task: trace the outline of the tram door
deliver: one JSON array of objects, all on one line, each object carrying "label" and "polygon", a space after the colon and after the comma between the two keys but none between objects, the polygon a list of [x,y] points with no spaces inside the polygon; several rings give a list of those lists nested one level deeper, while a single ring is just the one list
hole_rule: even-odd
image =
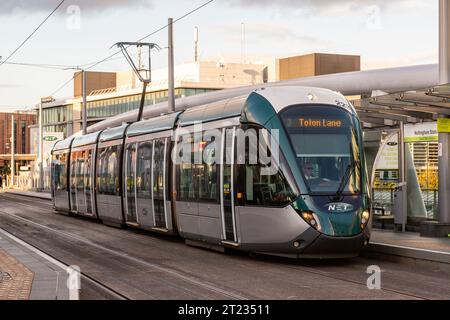
[{"label": "tram door", "polygon": [[137,223],[136,208],[136,188],[135,184],[136,164],[136,143],[131,144],[127,145],[126,150],[124,167],[125,169],[125,203],[126,223]]},{"label": "tram door", "polygon": [[84,180],[86,204],[86,214],[92,216],[94,213],[92,202],[93,202],[92,195],[93,194],[92,189],[92,176],[91,174],[92,170],[92,166],[93,150],[87,150],[86,153],[85,167],[84,176]]},{"label": "tram door", "polygon": [[223,129],[222,136],[222,151],[223,159],[221,167],[221,209],[222,219],[223,237],[225,241],[237,242],[234,203],[234,178],[235,174],[234,170],[235,154],[235,128],[231,129]]},{"label": "tram door", "polygon": [[85,161],[85,151],[79,151],[78,153],[77,151],[76,168],[76,193],[77,209],[78,213],[82,214],[86,213],[87,209],[86,210],[85,191],[84,179]]},{"label": "tram door", "polygon": [[155,225],[156,228],[166,228],[166,210],[165,203],[166,197],[165,191],[167,187],[166,184],[166,156],[167,138],[162,139],[157,139],[154,141],[153,172],[153,202]]},{"label": "tram door", "polygon": [[76,183],[76,172],[77,152],[73,152],[71,156],[70,163],[70,188],[69,186],[70,194],[70,207],[71,211],[77,211],[77,204]]}]

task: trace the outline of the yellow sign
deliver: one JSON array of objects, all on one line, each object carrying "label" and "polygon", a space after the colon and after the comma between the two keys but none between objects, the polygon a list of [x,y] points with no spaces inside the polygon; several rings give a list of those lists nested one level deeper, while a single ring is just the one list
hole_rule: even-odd
[{"label": "yellow sign", "polygon": [[342,121],[340,120],[319,119],[308,119],[300,118],[299,121],[299,126],[302,127],[321,127],[338,128],[342,127]]},{"label": "yellow sign", "polygon": [[439,133],[450,133],[450,118],[438,118],[437,121],[437,128]]}]

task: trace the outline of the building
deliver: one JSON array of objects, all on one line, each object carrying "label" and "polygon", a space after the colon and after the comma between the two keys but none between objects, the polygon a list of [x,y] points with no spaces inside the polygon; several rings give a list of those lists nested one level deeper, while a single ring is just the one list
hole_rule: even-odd
[{"label": "building", "polygon": [[18,172],[21,166],[29,166],[31,160],[34,160],[36,156],[31,153],[31,141],[30,126],[33,126],[36,122],[36,116],[35,112],[16,112],[14,113],[0,113],[0,170],[1,174],[8,173],[11,160],[12,144],[11,145],[12,127],[12,122],[14,117],[14,150],[16,166],[16,171]]},{"label": "building", "polygon": [[[211,91],[288,79],[349,71],[355,71],[360,70],[360,56],[353,56],[315,53],[308,55],[266,60],[260,63],[237,63],[218,61],[199,61],[175,66],[175,98],[205,93]],[[109,117],[138,108],[141,97],[142,86],[134,73],[130,72],[87,72],[87,116],[88,126],[101,121]],[[81,73],[76,73],[74,79],[74,93],[72,98],[54,100],[50,103],[43,104],[43,122],[44,132],[63,132],[65,137],[69,136],[81,130],[82,122],[82,78]],[[167,100],[168,92],[168,69],[152,70],[152,80],[147,89],[145,100],[145,105],[150,105]]]},{"label": "building", "polygon": [[304,77],[324,75],[338,73],[356,71],[360,71],[360,66],[361,62],[360,56],[350,55],[325,54],[319,53],[313,53],[313,54],[276,59],[275,66],[275,76],[276,80],[285,80]]}]

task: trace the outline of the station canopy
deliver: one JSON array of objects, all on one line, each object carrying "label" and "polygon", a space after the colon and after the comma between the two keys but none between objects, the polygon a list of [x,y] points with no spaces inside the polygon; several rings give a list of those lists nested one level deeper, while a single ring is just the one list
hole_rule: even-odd
[{"label": "station canopy", "polygon": [[373,129],[398,126],[401,122],[405,123],[420,123],[424,122],[435,121],[442,115],[450,117],[450,84],[446,84],[424,89],[399,93],[388,94],[383,92],[374,91],[371,98],[362,98],[359,100],[352,100],[365,129]]}]

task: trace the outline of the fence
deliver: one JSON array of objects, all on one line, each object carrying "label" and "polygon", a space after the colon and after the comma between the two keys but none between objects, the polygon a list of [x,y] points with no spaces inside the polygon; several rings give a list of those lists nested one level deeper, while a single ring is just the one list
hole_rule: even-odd
[{"label": "fence", "polygon": [[[372,191],[372,203],[374,208],[383,208],[386,215],[394,214],[394,188],[373,188]],[[439,190],[433,189],[425,189],[421,191],[423,200],[427,211],[427,218],[432,219],[437,217],[438,191]]]},{"label": "fence", "polygon": [[[12,182],[11,176],[7,176],[5,181],[3,181],[3,186],[6,187],[23,190],[35,190],[39,189],[39,174],[36,172],[29,171],[31,172],[22,172],[14,177],[14,185]],[[50,191],[51,185],[50,170],[44,169],[44,182],[43,191]]]}]

